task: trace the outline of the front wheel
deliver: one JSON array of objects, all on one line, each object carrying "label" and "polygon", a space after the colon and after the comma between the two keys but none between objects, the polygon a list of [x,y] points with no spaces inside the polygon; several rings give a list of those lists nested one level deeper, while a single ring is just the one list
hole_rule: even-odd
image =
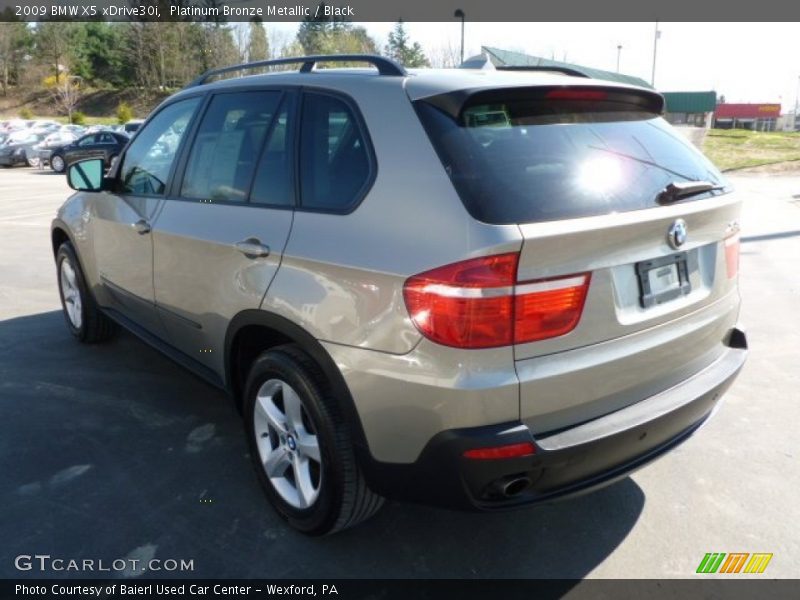
[{"label": "front wheel", "polygon": [[348,426],[340,411],[326,378],[315,362],[296,345],[291,344],[278,347],[262,353],[251,368],[245,391],[245,417],[248,441],[259,479],[270,502],[282,518],[297,530],[310,535],[326,535],[352,526],[376,513],[383,503],[383,499],[368,488],[357,464]]},{"label": "front wheel", "polygon": [[91,343],[101,342],[111,338],[116,331],[116,324],[100,311],[89,292],[74,249],[70,242],[64,242],[58,249],[56,260],[58,275],[58,287],[63,311],[68,329],[80,342]]},{"label": "front wheel", "polygon": [[51,157],[50,165],[52,170],[58,173],[64,172],[65,168],[65,162],[64,158],[60,155],[56,154]]}]

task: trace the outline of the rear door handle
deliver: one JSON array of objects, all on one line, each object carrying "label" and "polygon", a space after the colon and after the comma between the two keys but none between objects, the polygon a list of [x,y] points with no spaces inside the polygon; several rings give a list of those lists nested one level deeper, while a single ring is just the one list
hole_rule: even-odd
[{"label": "rear door handle", "polygon": [[143,235],[151,232],[151,226],[145,219],[141,219],[135,223],[134,222],[131,226],[138,234]]},{"label": "rear door handle", "polygon": [[256,258],[269,256],[270,248],[262,243],[256,238],[248,238],[248,239],[234,243],[234,247],[248,258]]}]

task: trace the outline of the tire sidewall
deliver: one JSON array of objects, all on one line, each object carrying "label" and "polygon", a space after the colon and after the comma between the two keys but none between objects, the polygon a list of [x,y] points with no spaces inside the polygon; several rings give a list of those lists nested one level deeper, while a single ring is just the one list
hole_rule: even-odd
[{"label": "tire sidewall", "polygon": [[[70,242],[65,242],[59,247],[56,258],[58,290],[62,308],[62,312],[68,328],[71,334],[79,340],[83,341],[86,337],[87,325],[87,315],[88,301],[85,284],[82,272],[75,253]],[[76,328],[71,321],[67,313],[61,281],[61,268],[64,260],[69,260],[75,274],[76,284],[81,297],[81,324],[80,328]]]},{"label": "tire sidewall", "polygon": [[[280,515],[298,530],[314,535],[325,533],[334,525],[340,511],[343,493],[343,474],[342,465],[337,455],[333,419],[323,400],[323,391],[313,375],[291,356],[278,350],[265,352],[253,365],[245,387],[244,420],[249,450],[258,478],[269,501]],[[254,411],[257,392],[263,383],[270,379],[280,379],[290,385],[298,394],[316,430],[322,461],[321,488],[318,498],[310,508],[298,509],[288,504],[274,488],[261,464],[254,427]]]}]

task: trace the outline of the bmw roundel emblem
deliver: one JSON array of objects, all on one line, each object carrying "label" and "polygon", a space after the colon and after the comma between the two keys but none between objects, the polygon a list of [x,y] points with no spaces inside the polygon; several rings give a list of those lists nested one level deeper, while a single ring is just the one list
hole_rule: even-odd
[{"label": "bmw roundel emblem", "polygon": [[688,236],[688,229],[686,223],[683,219],[676,219],[669,228],[667,234],[667,240],[669,244],[673,249],[677,249],[683,245],[686,241]]}]

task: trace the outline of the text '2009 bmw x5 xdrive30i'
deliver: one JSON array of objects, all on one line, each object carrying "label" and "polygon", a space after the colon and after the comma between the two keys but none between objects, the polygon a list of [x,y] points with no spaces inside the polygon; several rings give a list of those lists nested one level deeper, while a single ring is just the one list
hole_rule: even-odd
[{"label": "text '2009 bmw x5 xdrive30i'", "polygon": [[[656,92],[552,72],[406,70],[383,57],[313,57],[240,65],[207,74],[156,109],[105,176],[101,160],[72,164],[67,179],[77,191],[61,208],[51,230],[67,327],[82,342],[99,342],[122,325],[209,381],[229,391],[241,409],[257,474],[273,507],[294,527],[309,534],[331,533],[369,517],[388,498],[485,511],[539,502],[608,484],[678,445],[706,421],[746,359],[746,337],[738,327],[739,200],[714,166],[662,120],[663,100]],[[211,81],[224,73],[293,62],[301,69]],[[317,69],[317,62],[366,61],[371,69]]]}]

